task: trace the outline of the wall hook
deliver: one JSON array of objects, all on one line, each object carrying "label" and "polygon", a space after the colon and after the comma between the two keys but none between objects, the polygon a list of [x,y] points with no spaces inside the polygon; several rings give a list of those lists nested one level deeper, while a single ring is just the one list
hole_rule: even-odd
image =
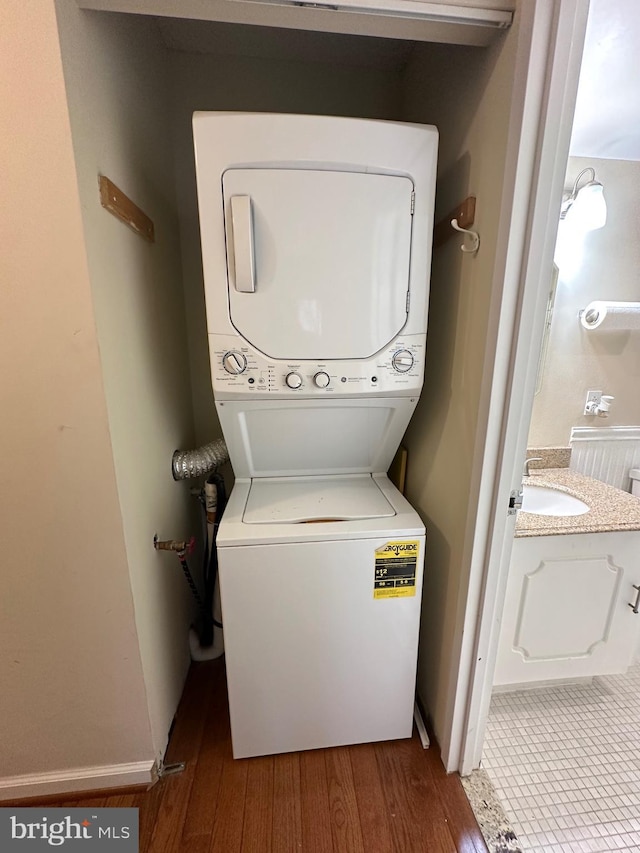
[{"label": "wall hook", "polygon": [[462,245],[460,247],[461,251],[467,253],[475,253],[478,251],[480,243],[480,238],[478,232],[460,227],[456,218],[451,220],[451,227],[457,231],[466,235],[469,235],[470,241],[468,246]]}]

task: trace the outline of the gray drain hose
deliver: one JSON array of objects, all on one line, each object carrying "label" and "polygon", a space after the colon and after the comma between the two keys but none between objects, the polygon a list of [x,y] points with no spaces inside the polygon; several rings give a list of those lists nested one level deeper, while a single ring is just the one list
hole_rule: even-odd
[{"label": "gray drain hose", "polygon": [[175,481],[206,475],[223,465],[229,458],[227,447],[224,439],[218,439],[192,451],[175,451],[172,458],[172,472]]}]

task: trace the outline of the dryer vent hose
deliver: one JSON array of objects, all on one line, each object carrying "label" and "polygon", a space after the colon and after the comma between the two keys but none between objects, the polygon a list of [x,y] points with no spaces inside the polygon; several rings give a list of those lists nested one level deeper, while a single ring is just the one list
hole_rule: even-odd
[{"label": "dryer vent hose", "polygon": [[172,472],[175,481],[206,475],[214,471],[228,461],[229,456],[226,444],[223,439],[218,439],[199,448],[189,451],[175,451],[172,458]]}]

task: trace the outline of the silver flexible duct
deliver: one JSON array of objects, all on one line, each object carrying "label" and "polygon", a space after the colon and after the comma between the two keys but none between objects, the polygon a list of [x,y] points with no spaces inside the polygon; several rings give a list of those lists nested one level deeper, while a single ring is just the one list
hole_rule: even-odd
[{"label": "silver flexible duct", "polygon": [[189,451],[175,451],[172,458],[172,472],[174,480],[182,480],[208,474],[223,465],[229,458],[227,447],[224,439],[218,439],[199,448]]}]

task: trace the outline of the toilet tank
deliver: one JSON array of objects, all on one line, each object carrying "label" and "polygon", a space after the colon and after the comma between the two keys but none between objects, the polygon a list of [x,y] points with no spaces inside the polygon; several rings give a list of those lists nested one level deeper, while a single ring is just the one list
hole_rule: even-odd
[{"label": "toilet tank", "polygon": [[629,471],[629,475],[631,479],[631,493],[635,496],[640,497],[640,468],[634,468]]}]

